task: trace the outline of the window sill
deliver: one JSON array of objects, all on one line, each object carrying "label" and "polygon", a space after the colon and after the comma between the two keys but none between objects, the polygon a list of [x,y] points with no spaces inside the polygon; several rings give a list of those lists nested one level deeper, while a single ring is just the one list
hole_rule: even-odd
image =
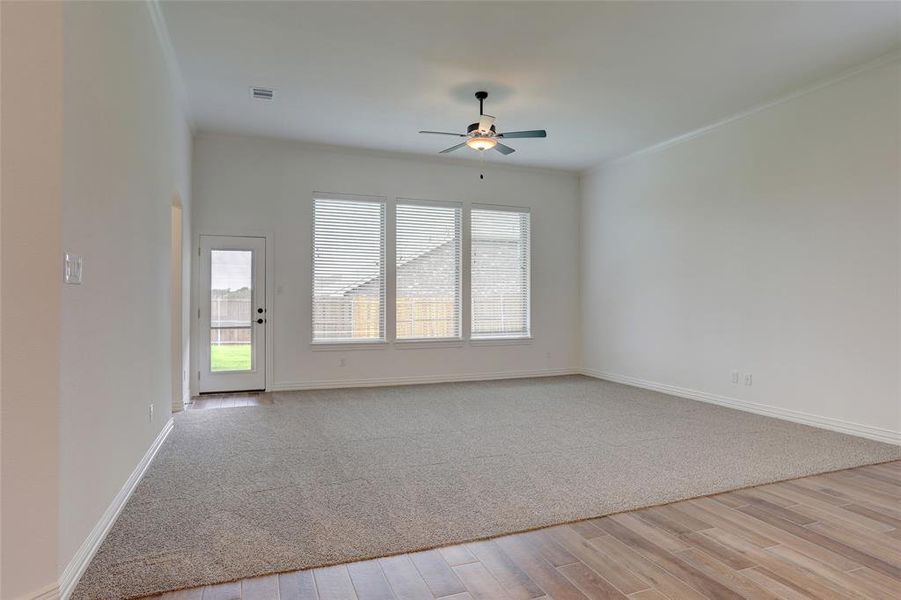
[{"label": "window sill", "polygon": [[445,338],[443,339],[412,339],[396,340],[394,343],[396,349],[413,349],[436,348],[452,348],[461,347],[465,344],[461,338]]},{"label": "window sill", "polygon": [[388,344],[385,340],[374,340],[372,341],[316,342],[311,342],[310,346],[312,351],[341,351],[364,350],[375,350],[387,348]]},{"label": "window sill", "polygon": [[484,346],[507,345],[527,345],[532,343],[533,338],[529,335],[524,337],[485,338],[481,338],[471,339],[469,342],[471,346]]}]

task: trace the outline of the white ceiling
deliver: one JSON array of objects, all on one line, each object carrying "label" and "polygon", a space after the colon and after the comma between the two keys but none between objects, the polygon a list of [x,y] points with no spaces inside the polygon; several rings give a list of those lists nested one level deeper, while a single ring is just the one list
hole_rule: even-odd
[{"label": "white ceiling", "polygon": [[[162,2],[162,10],[187,87],[193,118],[199,130],[260,135],[364,148],[432,154],[454,143],[455,138],[419,135],[418,130],[464,131],[479,113],[473,93],[481,88],[490,92],[485,111],[497,116],[498,131],[547,128],[549,138],[509,141],[518,152],[506,157],[490,151],[490,159],[514,164],[581,170],[714,122],[895,50],[901,43],[901,2],[876,2],[544,3],[480,2],[199,2]],[[270,86],[278,90],[274,102],[251,101],[248,89],[251,85]],[[449,156],[475,156],[475,151],[462,149]]]}]

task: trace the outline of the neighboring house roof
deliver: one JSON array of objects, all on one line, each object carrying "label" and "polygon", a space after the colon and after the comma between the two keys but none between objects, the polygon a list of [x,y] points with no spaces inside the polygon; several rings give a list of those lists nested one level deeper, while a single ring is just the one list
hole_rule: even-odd
[{"label": "neighboring house roof", "polygon": [[[480,244],[484,252],[483,259],[489,260],[493,259],[501,261],[515,260],[517,256],[509,255],[508,251],[516,249],[517,245],[514,241],[496,240],[481,240]],[[437,244],[427,250],[401,262],[397,266],[398,277],[400,278],[404,269],[428,260],[440,260],[442,252],[453,248],[454,239],[450,239]],[[370,276],[342,287],[330,296],[337,297],[344,297],[367,286],[376,282],[377,276]],[[487,281],[483,284],[488,286],[492,294],[503,294],[508,286],[501,282],[493,282]]]},{"label": "neighboring house roof", "polygon": [[[399,263],[396,267],[399,270],[405,266],[415,262],[424,260],[453,243],[454,239],[450,239],[438,243],[430,248]],[[359,289],[376,280],[378,276],[370,276],[346,286],[339,291],[331,295],[338,296],[344,296],[353,291]]]}]

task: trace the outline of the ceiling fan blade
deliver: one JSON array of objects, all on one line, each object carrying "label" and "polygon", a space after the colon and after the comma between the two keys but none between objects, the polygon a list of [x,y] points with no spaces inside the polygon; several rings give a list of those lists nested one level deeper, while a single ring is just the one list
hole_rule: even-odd
[{"label": "ceiling fan blade", "polygon": [[485,114],[480,115],[479,127],[479,131],[483,132],[487,132],[491,131],[491,128],[494,123],[496,118],[493,116]]},{"label": "ceiling fan blade", "polygon": [[500,152],[505,155],[512,154],[516,150],[501,143],[497,143],[494,147],[494,149]]},{"label": "ceiling fan blade", "polygon": [[450,147],[439,152],[440,153],[448,153],[458,149],[466,145],[466,142]]},{"label": "ceiling fan blade", "polygon": [[447,135],[459,137],[467,137],[466,134],[452,133],[448,132],[432,131],[419,131],[420,134],[428,134]]},{"label": "ceiling fan blade", "polygon": [[521,131],[501,133],[497,135],[497,137],[506,139],[521,138],[543,138],[547,137],[547,132],[544,130],[530,130],[528,131]]}]

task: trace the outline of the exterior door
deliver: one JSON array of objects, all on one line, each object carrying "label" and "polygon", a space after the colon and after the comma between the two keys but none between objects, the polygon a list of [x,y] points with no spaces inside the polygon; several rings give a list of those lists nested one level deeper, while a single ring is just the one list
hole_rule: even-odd
[{"label": "exterior door", "polygon": [[266,358],[265,237],[202,236],[200,238],[200,305],[198,313],[200,335],[198,376],[200,393],[265,389]]}]

